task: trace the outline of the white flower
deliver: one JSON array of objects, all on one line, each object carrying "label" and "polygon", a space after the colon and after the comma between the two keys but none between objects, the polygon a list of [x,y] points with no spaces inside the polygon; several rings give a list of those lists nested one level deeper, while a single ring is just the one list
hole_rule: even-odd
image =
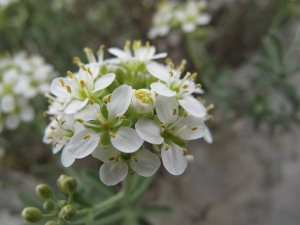
[{"label": "white flower", "polygon": [[142,46],[141,41],[134,41],[133,45],[133,49],[134,55],[131,54],[130,47],[131,44],[130,41],[127,41],[124,47],[124,51],[118,48],[109,48],[108,51],[112,54],[118,57],[116,58],[118,59],[113,59],[107,60],[107,62],[114,63],[129,62],[133,62],[144,63],[146,64],[155,59],[163,58],[167,56],[167,53],[163,53],[155,54],[156,50],[155,46],[150,46],[150,42],[146,42],[146,46]]},{"label": "white flower", "polygon": [[67,167],[71,165],[72,165],[76,158],[72,155],[68,149],[68,145],[70,140],[74,134],[74,132],[78,132],[84,128],[82,124],[76,122],[73,115],[69,115],[65,114],[63,116],[59,117],[57,117],[53,120],[51,122],[48,126],[45,131],[45,136],[44,134],[43,142],[47,144],[53,143],[53,147],[52,150],[53,154],[55,154],[62,150],[61,159],[63,166]]},{"label": "white flower", "polygon": [[[92,153],[99,143],[104,147],[108,147],[112,144],[118,150],[125,153],[131,153],[137,151],[143,143],[143,141],[138,135],[134,129],[130,127],[132,122],[123,118],[123,114],[127,111],[133,94],[132,88],[127,85],[122,85],[114,90],[107,105],[102,104],[101,109],[98,103],[87,107],[79,112],[75,115],[76,119],[91,129],[85,129],[75,134],[71,140],[69,146],[70,152],[77,158],[82,158]],[[85,122],[90,121],[92,122]]]},{"label": "white flower", "polygon": [[124,153],[119,151],[112,146],[106,149],[102,148],[97,149],[91,154],[95,157],[99,159],[104,162],[100,169],[100,178],[104,184],[109,186],[114,185],[118,183],[123,180],[127,176],[129,167],[134,171],[138,173],[139,175],[147,177],[152,176],[157,170],[160,166],[160,161],[158,156],[145,149],[141,149],[133,153]]},{"label": "white flower", "polygon": [[[83,65],[77,76],[69,72],[69,78],[58,78],[54,79],[51,85],[51,92],[58,97],[64,99],[70,104],[65,108],[64,112],[67,114],[73,114],[85,107],[88,103],[93,104],[100,101],[98,97],[102,95],[102,90],[109,86],[113,82],[115,78],[115,74],[111,73],[104,75],[97,79],[98,74],[99,68],[86,68]],[[94,69],[94,72],[91,71]]]},{"label": "white flower", "polygon": [[133,95],[132,97],[132,101],[129,109],[131,114],[132,114],[138,118],[149,117],[153,116],[153,111],[156,101],[155,93],[152,91],[147,90],[149,89],[138,89],[140,90],[135,90]]},{"label": "white flower", "polygon": [[204,125],[202,120],[191,115],[180,117],[178,115],[178,104],[175,98],[171,97],[158,96],[157,98],[156,109],[157,115],[162,124],[158,124],[154,121],[150,119],[140,119],[135,125],[138,135],[146,141],[153,144],[158,145],[162,144],[161,149],[162,160],[165,167],[171,174],[176,175],[183,173],[187,165],[187,150],[183,147],[187,144],[183,140],[194,140],[203,137],[205,131]]},{"label": "white flower", "polygon": [[191,78],[191,74],[187,73],[183,79],[180,79],[180,72],[173,69],[169,70],[163,65],[153,62],[146,66],[150,74],[164,82],[155,82],[150,85],[152,90],[158,94],[163,96],[170,97],[175,97],[178,101],[181,106],[190,114],[196,117],[200,118],[205,116],[206,110],[202,103],[193,97],[191,93],[204,93],[200,86],[195,84]]}]

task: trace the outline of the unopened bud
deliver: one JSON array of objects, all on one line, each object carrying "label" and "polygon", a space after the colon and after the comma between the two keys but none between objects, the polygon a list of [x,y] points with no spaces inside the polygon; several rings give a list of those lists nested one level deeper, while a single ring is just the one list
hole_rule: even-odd
[{"label": "unopened bud", "polygon": [[69,177],[65,175],[61,175],[57,181],[57,184],[59,188],[63,193],[68,194],[74,194],[77,188],[77,184],[76,180],[73,177]]},{"label": "unopened bud", "polygon": [[58,225],[58,223],[54,221],[49,221],[44,225]]},{"label": "unopened bud", "polygon": [[76,215],[76,210],[74,206],[72,205],[67,205],[65,206],[61,209],[60,214],[63,219],[67,221],[70,221],[74,219]]},{"label": "unopened bud", "polygon": [[24,220],[30,223],[35,223],[39,221],[43,218],[42,211],[40,209],[33,207],[26,207],[22,212],[22,216]]},{"label": "unopened bud", "polygon": [[62,208],[68,204],[69,203],[65,200],[60,200],[57,202],[57,206],[60,208]]},{"label": "unopened bud", "polygon": [[55,206],[53,202],[49,201],[45,201],[47,202],[44,202],[43,207],[46,211],[50,212],[54,210]]},{"label": "unopened bud", "polygon": [[45,184],[41,184],[36,187],[36,192],[38,196],[42,199],[47,200],[53,197],[53,193],[51,187],[49,185]]}]

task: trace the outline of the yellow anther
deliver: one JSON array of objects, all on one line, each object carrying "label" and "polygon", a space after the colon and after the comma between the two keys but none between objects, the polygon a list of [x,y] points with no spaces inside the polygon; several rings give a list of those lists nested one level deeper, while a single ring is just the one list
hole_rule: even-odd
[{"label": "yellow anther", "polygon": [[184,84],[183,87],[185,89],[187,89],[188,88],[188,84]]},{"label": "yellow anther", "polygon": [[164,129],[166,129],[166,125],[164,124],[160,124],[160,127]]},{"label": "yellow anther", "polygon": [[150,50],[150,42],[148,40],[146,43],[146,47],[149,52]]},{"label": "yellow anther", "polygon": [[143,103],[146,103],[147,101],[148,100],[144,97],[141,99]]},{"label": "yellow anther", "polygon": [[117,158],[115,157],[111,157],[110,156],[109,161],[113,161]]},{"label": "yellow anther", "polygon": [[61,77],[59,80],[62,86],[64,87],[65,85],[64,81]]},{"label": "yellow anther", "polygon": [[85,88],[86,86],[84,81],[82,80],[80,80],[80,84],[82,88]]},{"label": "yellow anther", "polygon": [[61,141],[63,138],[62,134],[59,138]]},{"label": "yellow anther", "polygon": [[199,128],[196,126],[194,126],[190,129],[193,131],[197,130]]},{"label": "yellow anther", "polygon": [[206,101],[200,97],[197,97],[197,98],[204,106],[206,103]]},{"label": "yellow anther", "polygon": [[91,99],[89,97],[88,102],[89,104],[93,105],[95,102]]},{"label": "yellow anther", "polygon": [[44,117],[46,117],[48,113],[48,111],[44,111],[43,114]]},{"label": "yellow anther", "polygon": [[185,111],[182,116],[185,118],[188,116],[188,112]]},{"label": "yellow anther", "polygon": [[91,135],[87,134],[85,135],[84,135],[83,139],[85,140],[91,137]]},{"label": "yellow anther", "polygon": [[73,57],[73,63],[79,64],[77,65],[80,66],[81,62],[80,58],[78,57]]},{"label": "yellow anther", "polygon": [[124,115],[120,115],[119,118],[119,120],[122,120],[126,118]]},{"label": "yellow anther", "polygon": [[173,114],[174,116],[177,112],[177,108],[175,106],[173,109]]},{"label": "yellow anther", "polygon": [[165,61],[166,65],[167,64],[173,63],[172,62],[171,58],[167,57]]},{"label": "yellow anther", "polygon": [[55,127],[51,126],[50,125],[50,129],[55,130]]},{"label": "yellow anther", "polygon": [[53,137],[52,136],[48,136],[47,139],[53,139]]},{"label": "yellow anther", "polygon": [[63,125],[66,121],[67,120],[63,120],[62,122],[61,120],[61,125]]},{"label": "yellow anther", "polygon": [[117,157],[115,158],[116,162],[118,162],[119,156],[115,156]]},{"label": "yellow anther", "polygon": [[214,106],[215,105],[211,104],[210,105],[206,107],[207,112],[208,111],[214,108]]},{"label": "yellow anther", "polygon": [[183,156],[186,156],[187,154],[187,149],[183,148],[182,147],[183,152]]},{"label": "yellow anther", "polygon": [[54,117],[54,119],[58,122],[60,121],[56,118],[58,117]]},{"label": "yellow anther", "polygon": [[107,97],[107,101],[110,102],[112,94],[109,94]]},{"label": "yellow anther", "polygon": [[101,46],[100,44],[99,50],[97,52],[98,55],[102,54],[103,50],[105,47],[106,46],[102,44]]},{"label": "yellow anther", "polygon": [[67,92],[70,93],[72,92],[70,86],[66,86]]},{"label": "yellow anther", "polygon": [[134,156],[130,156],[132,157],[130,158],[136,162],[139,160]]},{"label": "yellow anther", "polygon": [[203,86],[200,84],[196,84],[195,89],[200,88]]},{"label": "yellow anther", "polygon": [[86,48],[85,46],[84,51],[86,54],[93,53],[92,49],[91,49],[87,47]]},{"label": "yellow anther", "polygon": [[109,133],[109,134],[112,138],[116,138],[115,134],[112,132]]},{"label": "yellow anther", "polygon": [[169,150],[169,146],[170,145],[166,144],[165,149],[165,151]]},{"label": "yellow anther", "polygon": [[67,73],[70,78],[72,79],[74,76],[74,74],[72,72],[68,71]]},{"label": "yellow anther", "polygon": [[84,120],[80,118],[76,118],[75,120],[80,123],[83,123],[84,121]]},{"label": "yellow anther", "polygon": [[54,142],[53,146],[54,146],[55,149],[58,143],[59,145],[59,142]]},{"label": "yellow anther", "polygon": [[82,63],[81,68],[85,71],[87,71],[87,69]]},{"label": "yellow anther", "polygon": [[192,81],[193,80],[196,80],[197,74],[198,73],[193,73],[191,76]]},{"label": "yellow anther", "polygon": [[92,75],[92,72],[89,67],[88,70],[87,70],[90,75]]},{"label": "yellow anther", "polygon": [[205,115],[205,118],[210,119],[208,120],[214,121],[214,116],[209,114]]},{"label": "yellow anther", "polygon": [[171,68],[174,69],[175,67],[172,61],[169,63]]},{"label": "yellow anther", "polygon": [[184,66],[180,66],[179,69],[180,73],[183,73],[185,69],[185,67]]},{"label": "yellow anther", "polygon": [[131,44],[130,40],[127,40],[124,46],[124,51],[128,51],[130,48]]},{"label": "yellow anther", "polygon": [[170,76],[173,77],[174,73],[171,71],[169,71]]}]

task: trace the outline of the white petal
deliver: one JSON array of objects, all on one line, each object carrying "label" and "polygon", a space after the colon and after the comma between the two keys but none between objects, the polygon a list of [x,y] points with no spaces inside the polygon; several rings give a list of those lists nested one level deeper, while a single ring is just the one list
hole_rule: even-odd
[{"label": "white petal", "polygon": [[159,64],[155,62],[151,62],[147,65],[147,69],[150,74],[159,79],[167,83],[168,83],[170,79],[170,75],[168,69],[163,65]]},{"label": "white petal", "polygon": [[58,153],[64,146],[64,144],[57,144],[54,146],[53,144],[52,153],[54,154]]},{"label": "white petal", "polygon": [[99,173],[101,181],[106,185],[109,186],[115,185],[120,182],[124,180],[128,173],[128,167],[126,163],[121,160],[120,159],[117,163],[116,161],[108,162],[104,163],[101,167]]},{"label": "white petal", "polygon": [[[175,128],[176,130],[180,129],[184,126],[186,125],[188,128],[188,129],[178,134],[178,136],[184,140],[193,140],[198,139],[204,136],[205,132],[205,125],[202,119],[197,117],[191,116],[193,115],[188,115],[188,116],[184,118],[177,123],[176,122]],[[197,128],[193,130],[191,128]]]},{"label": "white petal", "polygon": [[127,57],[126,53],[122,50],[118,48],[116,48],[112,47],[114,48],[110,48],[109,47],[108,52],[116,56],[121,59],[123,59],[127,58]]},{"label": "white petal", "polygon": [[110,119],[114,119],[114,118],[123,114],[126,112],[130,104],[131,100],[133,94],[132,87],[124,84],[115,89],[112,94],[110,101],[107,105],[107,107],[109,114]]},{"label": "white petal", "polygon": [[[84,129],[75,134],[70,140],[70,141],[67,147],[68,149],[75,158],[83,158],[87,156],[93,152],[98,145],[100,140],[100,135],[94,131],[90,129]],[[84,139],[84,137],[88,137],[89,134],[90,136],[91,137]]]},{"label": "white petal", "polygon": [[171,97],[176,95],[176,92],[171,90],[163,83],[157,82],[155,82],[150,85],[150,86],[153,91],[160,95],[168,97]]},{"label": "white petal", "polygon": [[196,28],[196,24],[194,23],[183,23],[181,27],[183,31],[189,33],[189,32],[193,32]]},{"label": "white petal", "polygon": [[15,101],[13,95],[6,94],[8,95],[4,95],[1,100],[1,111],[4,113],[8,113],[13,111],[15,107]]},{"label": "white petal", "polygon": [[111,137],[111,142],[115,148],[119,150],[120,151],[127,153],[131,153],[137,151],[140,147],[143,144],[144,140],[140,138],[135,129],[127,127],[121,127],[115,134],[115,138]]},{"label": "white petal", "polygon": [[207,13],[202,13],[197,19],[197,24],[201,25],[205,25],[209,23],[211,20],[211,15]]},{"label": "white petal", "polygon": [[60,78],[55,78],[52,82],[50,88],[51,92],[58,97],[64,98],[68,98],[72,96],[70,93],[68,93],[65,87],[63,87],[60,81],[61,78],[65,83],[67,83],[67,79],[63,78],[60,77]]},{"label": "white petal", "polygon": [[154,59],[165,58],[167,55],[167,53],[160,53],[155,55],[151,58]]},{"label": "white petal", "polygon": [[86,106],[88,102],[88,99],[83,100],[85,101],[82,101],[75,99],[73,100],[72,100],[70,104],[65,108],[64,112],[67,114],[73,114],[80,110]]},{"label": "white petal", "polygon": [[86,68],[90,68],[90,70],[92,73],[93,78],[97,77],[99,73],[101,65],[100,63],[90,63],[85,65]]},{"label": "white petal", "polygon": [[137,123],[135,125],[136,130],[139,136],[146,141],[153,144],[160,144],[165,140],[161,137],[160,132],[160,126],[153,121],[149,119],[139,119]]},{"label": "white petal", "polygon": [[211,144],[213,142],[213,138],[211,133],[208,127],[205,125],[205,131],[204,138],[206,142]]},{"label": "white petal", "polygon": [[140,175],[143,176],[147,177],[151,176],[157,171],[160,166],[161,163],[157,155],[156,155],[152,153],[149,150],[143,149],[135,153],[134,155],[137,159],[137,161],[131,160],[130,164],[132,169]]},{"label": "white petal", "polygon": [[15,114],[10,114],[12,115],[7,115],[5,119],[5,126],[8,130],[12,130],[16,129],[19,125],[20,123],[20,119],[19,115]]},{"label": "white petal", "polygon": [[[167,125],[174,122],[178,117],[178,104],[175,98],[171,97],[166,97],[159,95],[157,98],[156,107],[156,111],[159,118],[161,122]],[[176,110],[175,115],[174,112],[174,107]]]},{"label": "white petal", "polygon": [[104,162],[110,162],[108,158],[115,157],[118,155],[119,151],[117,150],[112,146],[108,147],[109,148],[104,148],[100,145],[99,144],[98,148],[97,148],[93,151],[92,156]]},{"label": "white petal", "polygon": [[166,146],[165,143],[162,147],[161,153],[163,164],[167,170],[167,171],[173,175],[178,175],[182,174],[185,170],[187,166],[187,158],[184,156],[183,151],[179,146],[171,142],[169,144],[169,148],[166,152],[165,147]]},{"label": "white petal", "polygon": [[33,108],[29,106],[23,109],[22,110],[20,116],[21,116],[21,120],[25,122],[30,122],[34,119],[35,113]]},{"label": "white petal", "polygon": [[71,166],[74,162],[76,158],[71,154],[67,148],[64,148],[61,155],[61,160],[62,164],[64,167],[68,167]]},{"label": "white petal", "polygon": [[206,114],[206,110],[202,103],[196,99],[192,96],[186,96],[182,99],[178,100],[179,104],[190,114],[196,117],[200,117],[200,118],[205,116]]},{"label": "white petal", "polygon": [[94,116],[100,112],[100,106],[97,104],[95,104],[91,105],[89,104],[81,110],[76,113],[75,116],[76,120],[78,118],[85,120],[85,121],[90,120],[95,120],[96,117]]},{"label": "white petal", "polygon": [[110,73],[108,74],[107,74],[101,77],[96,81],[94,85],[94,89],[93,93],[103,89],[107,87],[113,82],[115,78],[115,74],[114,73]]}]

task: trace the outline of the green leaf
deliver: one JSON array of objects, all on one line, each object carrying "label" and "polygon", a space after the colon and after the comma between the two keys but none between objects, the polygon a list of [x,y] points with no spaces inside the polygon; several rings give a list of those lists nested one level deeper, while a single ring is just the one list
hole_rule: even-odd
[{"label": "green leaf", "polygon": [[73,200],[77,203],[83,206],[88,207],[92,207],[93,205],[93,204],[83,197],[82,194],[81,194],[77,192],[73,195]]},{"label": "green leaf", "polygon": [[143,217],[144,216],[163,216],[170,215],[173,211],[171,207],[170,206],[158,205],[154,205],[152,206],[148,206],[144,207],[139,211],[139,215]]},{"label": "green leaf", "polygon": [[151,184],[155,177],[156,176],[152,176],[147,178],[142,178],[142,180],[140,184],[138,189],[135,190],[130,197],[130,202],[131,202],[136,205],[143,197],[146,193],[150,184]]}]

